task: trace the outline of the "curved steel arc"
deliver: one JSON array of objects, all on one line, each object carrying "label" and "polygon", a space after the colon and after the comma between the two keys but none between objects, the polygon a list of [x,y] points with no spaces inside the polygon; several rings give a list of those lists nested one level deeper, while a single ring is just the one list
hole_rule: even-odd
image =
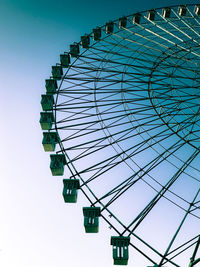
[{"label": "curved steel arc", "polygon": [[[159,265],[152,254],[131,242],[130,245],[153,264],[161,266],[167,263],[179,267],[178,262],[174,262],[175,258],[195,244],[195,237],[171,251],[171,249],[185,221],[189,214],[200,220],[199,209],[199,189],[191,203],[188,197],[178,191],[176,186],[181,177],[187,177],[191,186],[199,186],[199,178],[200,170],[195,165],[199,157],[199,149],[198,142],[200,138],[199,118],[200,110],[199,91],[199,81],[200,51],[198,47],[200,43],[199,32],[200,26],[199,17],[193,15],[191,8],[192,4],[187,6],[188,16],[181,16],[171,6],[172,18],[164,18],[159,8],[154,11],[158,19],[149,19],[143,11],[141,15],[141,23],[132,24],[132,16],[127,16],[127,26],[106,34],[105,26],[99,27],[103,33],[100,41],[94,42],[81,52],[67,68],[58,88],[54,106],[55,124],[53,129],[61,136],[59,144],[60,149],[57,153],[66,155],[68,169],[72,178],[79,178],[81,182],[80,189],[88,200],[91,206],[101,205],[101,216],[118,235],[127,235],[135,238],[153,253],[159,257]],[[156,250],[135,232],[152,213],[155,207],[162,199],[166,199],[176,207],[184,211],[185,215],[182,220],[164,253]],[[114,211],[115,203],[119,203],[123,196],[130,196],[129,192],[141,182],[155,192],[149,203],[144,205],[141,211],[127,223]],[[113,173],[121,167],[127,172],[121,180],[113,179],[108,177],[113,184],[104,191],[98,193],[93,185],[99,183],[106,174]],[[159,180],[156,174],[167,163],[174,175]],[[195,259],[196,246],[189,267],[196,265],[200,259]],[[147,160],[142,162],[139,157],[143,157],[148,154]],[[83,164],[90,159],[92,159],[90,164]],[[184,150],[188,150],[186,155],[182,155]],[[113,220],[107,219],[108,214]],[[193,91],[187,91],[189,86]],[[116,19],[113,26],[117,25]],[[100,153],[105,153],[103,158]]]}]

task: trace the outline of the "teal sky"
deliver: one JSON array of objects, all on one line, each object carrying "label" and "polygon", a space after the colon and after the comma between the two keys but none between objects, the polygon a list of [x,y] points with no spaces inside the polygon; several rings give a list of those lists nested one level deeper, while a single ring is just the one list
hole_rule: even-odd
[{"label": "teal sky", "polygon": [[[114,1],[78,0],[74,1],[62,0],[51,1],[45,0],[0,0],[0,94],[1,98],[0,113],[1,128],[0,135],[1,159],[0,164],[1,168],[0,189],[0,267],[63,267],[67,266],[74,267],[86,266],[91,267],[107,267],[112,266],[112,258],[110,242],[110,233],[108,227],[102,222],[101,229],[98,236],[88,236],[84,233],[82,223],[82,205],[83,197],[80,196],[80,202],[73,207],[64,205],[61,193],[62,189],[62,184],[60,179],[51,176],[49,165],[49,155],[45,154],[42,147],[42,132],[39,124],[40,100],[41,96],[45,91],[44,80],[50,76],[51,66],[58,62],[60,53],[68,50],[70,44],[75,41],[79,41],[82,34],[91,32],[94,27],[103,25],[109,20],[115,19],[124,15],[129,15],[136,12],[169,5],[184,4],[184,0],[132,0]],[[138,262],[133,265],[133,260],[129,266],[144,267],[142,263]],[[187,3],[195,3],[200,1],[187,1]]]}]

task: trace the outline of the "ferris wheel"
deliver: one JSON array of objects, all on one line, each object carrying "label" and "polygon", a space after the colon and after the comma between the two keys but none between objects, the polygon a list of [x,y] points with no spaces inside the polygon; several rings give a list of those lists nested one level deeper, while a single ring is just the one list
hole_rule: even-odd
[{"label": "ferris wheel", "polygon": [[70,174],[63,181],[63,195],[65,203],[77,203],[78,192],[86,197],[89,205],[83,207],[85,233],[98,233],[101,221],[105,220],[111,229],[111,244],[113,248],[114,265],[128,265],[130,250],[144,258],[144,266],[176,266],[180,267],[195,266],[200,262],[199,246],[200,242],[199,228],[200,224],[200,88],[200,5],[182,5],[149,10],[120,18],[93,29],[92,33],[81,36],[80,42],[71,44],[69,50],[60,55],[60,62],[52,66],[52,75],[46,82],[46,93],[42,95],[40,124],[43,131],[43,150],[50,152],[50,168],[53,176],[62,176],[66,167]]}]

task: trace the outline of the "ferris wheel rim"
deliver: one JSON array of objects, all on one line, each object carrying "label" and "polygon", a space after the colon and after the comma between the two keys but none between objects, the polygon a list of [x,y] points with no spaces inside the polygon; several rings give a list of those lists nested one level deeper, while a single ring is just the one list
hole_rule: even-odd
[{"label": "ferris wheel rim", "polygon": [[[58,93],[56,98],[56,102],[57,104],[58,94],[59,96],[59,91],[61,87],[66,75],[70,69],[79,58],[78,56],[73,62],[71,66],[68,68],[63,76],[62,80],[58,89]],[[61,151],[68,157],[67,153],[63,145],[61,148]],[[87,48],[79,55],[81,56],[85,54],[88,49],[90,49],[91,48]],[[143,15],[150,10],[144,10],[146,11],[138,12]],[[105,35],[103,39],[105,39],[108,38],[111,33],[106,35]],[[170,6],[170,8],[178,7],[181,5],[172,5],[174,6]],[[152,9],[155,10],[155,11],[163,9],[163,7],[159,7],[161,8]],[[136,13],[126,16],[128,18],[138,13]],[[76,168],[73,166],[75,174],[76,173],[78,173]],[[97,27],[102,29],[104,28],[106,24],[102,25],[104,26],[99,27]],[[194,4],[188,4],[185,6],[194,6]],[[114,22],[115,23],[119,20],[117,19],[112,21]],[[77,42],[77,44],[81,45],[81,42]],[[92,46],[93,46],[97,43],[93,42]],[[92,34],[92,33],[90,33],[89,35],[91,38]],[[57,126],[55,126],[56,130],[57,131],[58,131]],[[74,176],[74,173],[72,173],[72,176]],[[70,159],[68,158],[68,159],[70,163]],[[56,114],[55,112],[55,116],[56,118]],[[100,40],[101,42],[102,40],[102,39]],[[99,42],[98,40],[97,42]]]},{"label": "ferris wheel rim", "polygon": [[[62,142],[59,142],[60,150],[58,153],[62,152],[66,157],[68,160],[69,165],[68,167],[71,173],[71,178],[75,177],[76,176],[80,178],[80,179],[90,192],[96,199],[96,202],[92,201],[91,200],[87,195],[82,187],[80,188],[82,192],[83,192],[90,202],[92,206],[97,204],[95,203],[97,203],[101,205],[109,214],[117,219],[118,219],[112,212],[107,209],[104,204],[99,201],[95,194],[87,184],[82,178],[77,169],[71,160]],[[58,134],[59,130],[59,127],[57,126],[56,119],[56,111],[59,95],[62,89],[62,85],[64,81],[66,76],[70,69],[75,63],[75,62],[79,60],[79,55],[73,62],[69,68],[68,67],[66,71],[62,78],[60,83],[56,97],[55,108],[55,129]],[[86,53],[90,48],[91,47],[84,49],[84,50],[80,55],[80,57]],[[112,224],[104,217],[106,216],[102,216],[107,222],[107,223],[114,228]],[[104,39],[108,38],[111,34],[112,33],[109,34],[104,36]],[[101,41],[93,42],[92,46],[94,46],[97,42],[101,42],[103,40],[99,40]],[[148,11],[144,11],[140,12],[141,15],[150,10],[147,10]],[[170,6],[171,8],[178,7],[178,5],[173,5],[175,6]],[[163,8],[156,8],[155,11],[161,10]],[[121,222],[122,226],[124,226],[124,229],[127,230],[125,225]],[[196,4],[187,4],[187,6],[193,6]],[[100,27],[98,27],[102,29],[106,26],[104,25]],[[128,233],[129,231],[131,236],[132,232],[133,231],[128,230]],[[120,234],[120,232],[116,229],[115,229],[118,234]],[[134,15],[128,15],[130,16],[125,17],[129,18]],[[91,38],[92,34],[92,33],[88,34]],[[115,20],[113,22],[115,23],[119,20]],[[80,45],[81,42],[76,43]],[[97,101],[94,103],[97,104]],[[164,120],[163,122],[166,124]],[[133,244],[130,245],[134,246]]]}]

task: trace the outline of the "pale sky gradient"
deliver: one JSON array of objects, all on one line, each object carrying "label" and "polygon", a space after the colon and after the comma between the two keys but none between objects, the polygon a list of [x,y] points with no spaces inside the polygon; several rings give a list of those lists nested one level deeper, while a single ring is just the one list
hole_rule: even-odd
[{"label": "pale sky gradient", "polygon": [[[99,235],[86,235],[83,228],[82,207],[85,200],[81,194],[77,205],[65,205],[62,196],[62,179],[51,175],[49,167],[49,155],[42,150],[42,133],[39,123],[40,104],[41,94],[45,94],[44,80],[49,77],[52,65],[59,61],[59,56],[63,51],[67,51],[70,43],[80,40],[81,35],[91,32],[94,27],[102,25],[109,20],[115,19],[124,15],[129,15],[136,12],[158,7],[186,3],[181,0],[155,0],[151,1],[143,0],[106,1],[86,0],[66,1],[58,0],[54,1],[42,0],[0,0],[0,64],[1,68],[0,77],[0,94],[1,98],[0,113],[1,122],[0,143],[1,150],[0,207],[0,267],[101,267],[112,267],[112,253],[110,243],[110,231],[105,223],[101,221],[100,231]],[[145,267],[146,262],[134,262],[134,252],[131,252],[130,266]],[[195,3],[195,1],[188,1],[188,3]]]}]

